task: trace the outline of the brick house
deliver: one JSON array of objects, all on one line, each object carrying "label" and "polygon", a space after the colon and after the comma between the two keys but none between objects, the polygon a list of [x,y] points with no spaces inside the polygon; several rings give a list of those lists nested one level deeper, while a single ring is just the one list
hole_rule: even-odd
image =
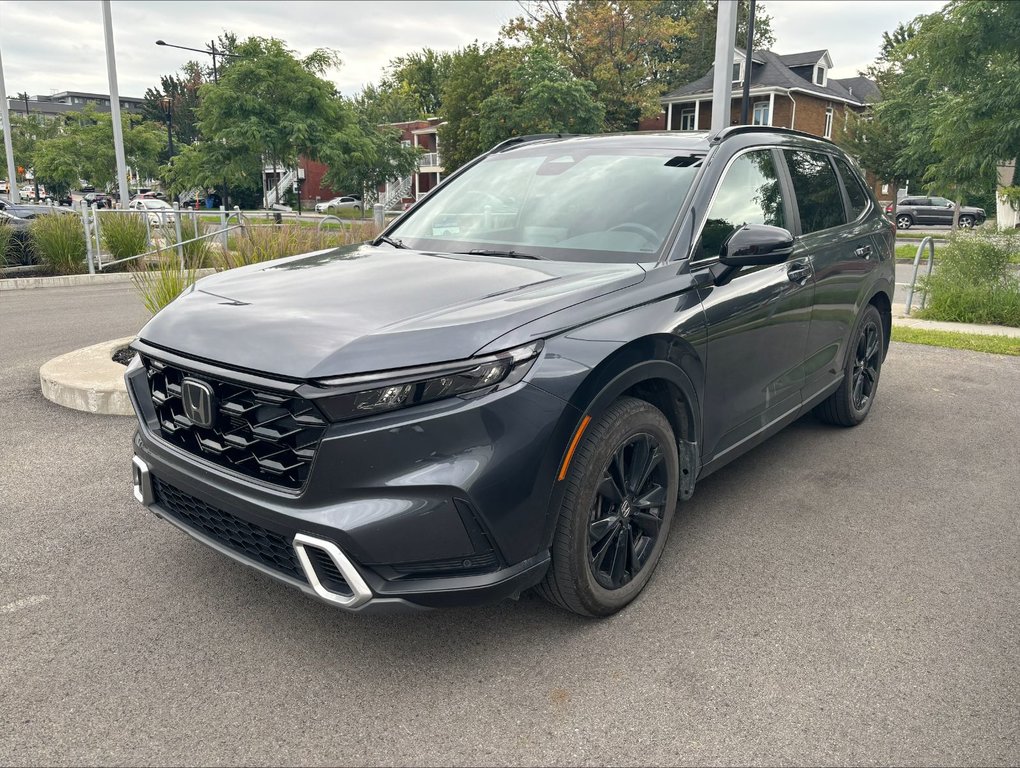
[{"label": "brick house", "polygon": [[[861,112],[882,96],[874,82],[864,77],[838,78],[828,77],[833,65],[827,49],[780,56],[770,51],[754,51],[749,63],[743,51],[735,50],[732,79],[731,125],[740,124],[742,90],[746,76],[750,80],[749,123],[789,128],[831,139],[843,129],[849,112]],[[706,131],[711,128],[714,66],[702,77],[662,96],[663,113],[654,118],[641,120],[639,130]],[[880,198],[889,193],[869,172],[868,178]]]},{"label": "brick house", "polygon": [[400,140],[403,145],[421,148],[423,152],[419,160],[419,169],[407,177],[391,181],[379,189],[379,199],[386,204],[387,209],[402,208],[423,196],[440,182],[444,170],[439,149],[438,128],[444,122],[441,118],[433,117],[425,119],[389,124],[385,127],[398,129],[400,133]]}]

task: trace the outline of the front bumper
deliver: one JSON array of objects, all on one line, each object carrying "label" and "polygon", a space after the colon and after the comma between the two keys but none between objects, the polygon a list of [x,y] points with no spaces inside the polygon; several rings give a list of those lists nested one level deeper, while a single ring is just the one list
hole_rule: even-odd
[{"label": "front bumper", "polygon": [[563,401],[524,383],[474,401],[456,401],[328,427],[305,485],[299,491],[273,487],[218,467],[163,440],[153,422],[143,370],[128,374],[129,391],[140,418],[133,464],[135,497],[151,511],[216,550],[337,607],[352,611],[401,608],[413,609],[486,603],[513,596],[541,581],[548,567],[548,512],[555,469],[577,417]]}]

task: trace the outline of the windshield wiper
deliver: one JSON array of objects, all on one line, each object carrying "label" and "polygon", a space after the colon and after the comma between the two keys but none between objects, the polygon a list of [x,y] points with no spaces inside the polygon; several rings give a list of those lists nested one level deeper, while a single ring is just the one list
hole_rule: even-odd
[{"label": "windshield wiper", "polygon": [[472,249],[465,252],[457,252],[460,253],[470,255],[492,256],[525,259],[540,260],[544,258],[533,254],[525,253],[513,250]]},{"label": "windshield wiper", "polygon": [[376,239],[376,243],[382,242],[390,245],[395,248],[402,249],[409,247],[405,245],[402,240],[391,238],[385,235],[381,235]]}]

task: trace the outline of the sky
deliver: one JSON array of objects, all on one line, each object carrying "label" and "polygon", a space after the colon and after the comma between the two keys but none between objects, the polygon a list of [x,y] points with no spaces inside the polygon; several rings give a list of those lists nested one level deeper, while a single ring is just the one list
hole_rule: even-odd
[{"label": "sky", "polygon": [[[199,49],[227,28],[242,38],[252,35],[278,37],[301,55],[321,46],[338,50],[345,64],[327,74],[344,94],[353,95],[365,84],[379,80],[389,59],[424,46],[450,51],[473,41],[495,41],[503,24],[520,14],[520,5],[512,0],[392,0],[328,2],[245,0],[113,0],[112,9],[119,89],[122,95],[140,97],[166,73],[176,72],[186,60],[200,55],[155,45],[155,39]],[[31,96],[66,90],[109,93],[100,0],[0,0],[0,47],[8,96],[27,91]],[[945,5],[939,0],[763,0],[777,41],[771,48],[781,54],[828,48],[834,64],[833,77],[853,77],[877,56],[883,31]]]}]

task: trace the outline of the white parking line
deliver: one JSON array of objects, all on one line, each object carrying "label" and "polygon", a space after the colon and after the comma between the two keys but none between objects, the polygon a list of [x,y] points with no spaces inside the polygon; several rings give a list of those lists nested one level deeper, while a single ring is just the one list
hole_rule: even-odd
[{"label": "white parking line", "polygon": [[26,597],[8,604],[0,606],[0,614],[6,614],[13,613],[17,611],[46,601],[51,598],[47,595],[36,595]]}]

